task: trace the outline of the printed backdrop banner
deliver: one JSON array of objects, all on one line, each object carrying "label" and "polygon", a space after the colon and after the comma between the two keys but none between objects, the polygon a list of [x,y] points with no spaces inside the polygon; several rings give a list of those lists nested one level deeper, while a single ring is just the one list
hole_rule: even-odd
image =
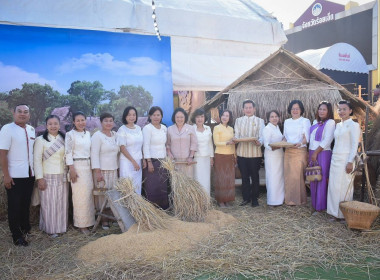
[{"label": "printed backdrop banner", "polygon": [[45,117],[55,108],[70,106],[71,111],[81,110],[90,116],[97,116],[101,113],[107,111],[115,115],[117,121],[120,125],[122,112],[126,106],[135,106],[138,110],[139,117],[145,117],[150,107],[156,105],[161,107],[164,112],[164,122],[170,124],[170,120],[173,109],[173,88],[172,83],[170,37],[163,37],[160,42],[156,36],[138,35],[127,33],[121,33],[83,30],[5,25],[0,25],[0,93],[2,106],[6,105],[10,108],[18,102],[30,104],[32,112],[32,125],[41,125]]}]

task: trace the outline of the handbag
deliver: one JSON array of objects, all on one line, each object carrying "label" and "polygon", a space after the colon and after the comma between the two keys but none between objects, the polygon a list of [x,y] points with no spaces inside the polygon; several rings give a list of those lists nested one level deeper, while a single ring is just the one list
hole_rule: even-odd
[{"label": "handbag", "polygon": [[310,161],[308,167],[306,167],[305,176],[306,174],[306,180],[308,180],[310,182],[318,181],[318,182],[322,180],[322,170],[317,161],[314,162]]},{"label": "handbag", "polygon": [[33,188],[33,190],[31,198],[31,206],[38,206],[40,203],[40,197],[37,181],[35,181]]}]

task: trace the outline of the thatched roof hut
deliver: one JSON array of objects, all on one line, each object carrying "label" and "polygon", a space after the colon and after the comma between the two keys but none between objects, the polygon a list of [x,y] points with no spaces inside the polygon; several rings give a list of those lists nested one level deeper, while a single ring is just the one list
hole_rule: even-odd
[{"label": "thatched roof hut", "polygon": [[292,53],[283,49],[280,49],[248,71],[202,106],[207,111],[217,106],[222,103],[228,98],[228,103],[227,107],[232,111],[235,118],[243,115],[242,102],[246,99],[250,99],[254,100],[257,106],[257,110],[256,115],[264,119],[268,111],[275,109],[279,111],[282,120],[288,118],[287,107],[291,100],[298,99],[302,101],[305,107],[305,112],[304,116],[312,120],[315,118],[315,112],[319,102],[325,100],[335,104],[342,99],[350,100],[355,108],[354,112],[357,117],[362,116],[367,105],[372,113],[376,115],[375,109],[366,102],[358,98],[332,79]]}]

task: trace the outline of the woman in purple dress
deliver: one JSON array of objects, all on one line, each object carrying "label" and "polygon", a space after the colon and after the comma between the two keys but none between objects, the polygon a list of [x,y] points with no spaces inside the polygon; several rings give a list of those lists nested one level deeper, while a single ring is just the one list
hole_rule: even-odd
[{"label": "woman in purple dress", "polygon": [[332,106],[328,101],[322,101],[318,106],[316,117],[310,129],[309,161],[310,162],[318,162],[322,170],[322,180],[310,182],[310,186],[312,203],[313,208],[317,211],[322,211],[327,209],[327,190],[329,173],[332,153],[331,148],[331,144],[334,138],[335,124]]}]

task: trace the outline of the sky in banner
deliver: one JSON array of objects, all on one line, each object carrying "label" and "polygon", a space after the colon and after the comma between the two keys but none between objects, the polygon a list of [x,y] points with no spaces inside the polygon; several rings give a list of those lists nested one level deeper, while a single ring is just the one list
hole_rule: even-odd
[{"label": "sky in banner", "polygon": [[160,42],[156,36],[139,35],[122,33],[82,30],[4,25],[0,25],[0,92],[6,92],[15,88],[20,88],[23,82],[43,84],[47,83],[62,94],[66,94],[72,82],[77,80],[84,81],[99,81],[106,90],[118,91],[121,85],[140,85],[150,92],[153,97],[153,105],[161,106],[166,112],[173,110],[172,93],[171,60],[170,37],[163,37]]}]

